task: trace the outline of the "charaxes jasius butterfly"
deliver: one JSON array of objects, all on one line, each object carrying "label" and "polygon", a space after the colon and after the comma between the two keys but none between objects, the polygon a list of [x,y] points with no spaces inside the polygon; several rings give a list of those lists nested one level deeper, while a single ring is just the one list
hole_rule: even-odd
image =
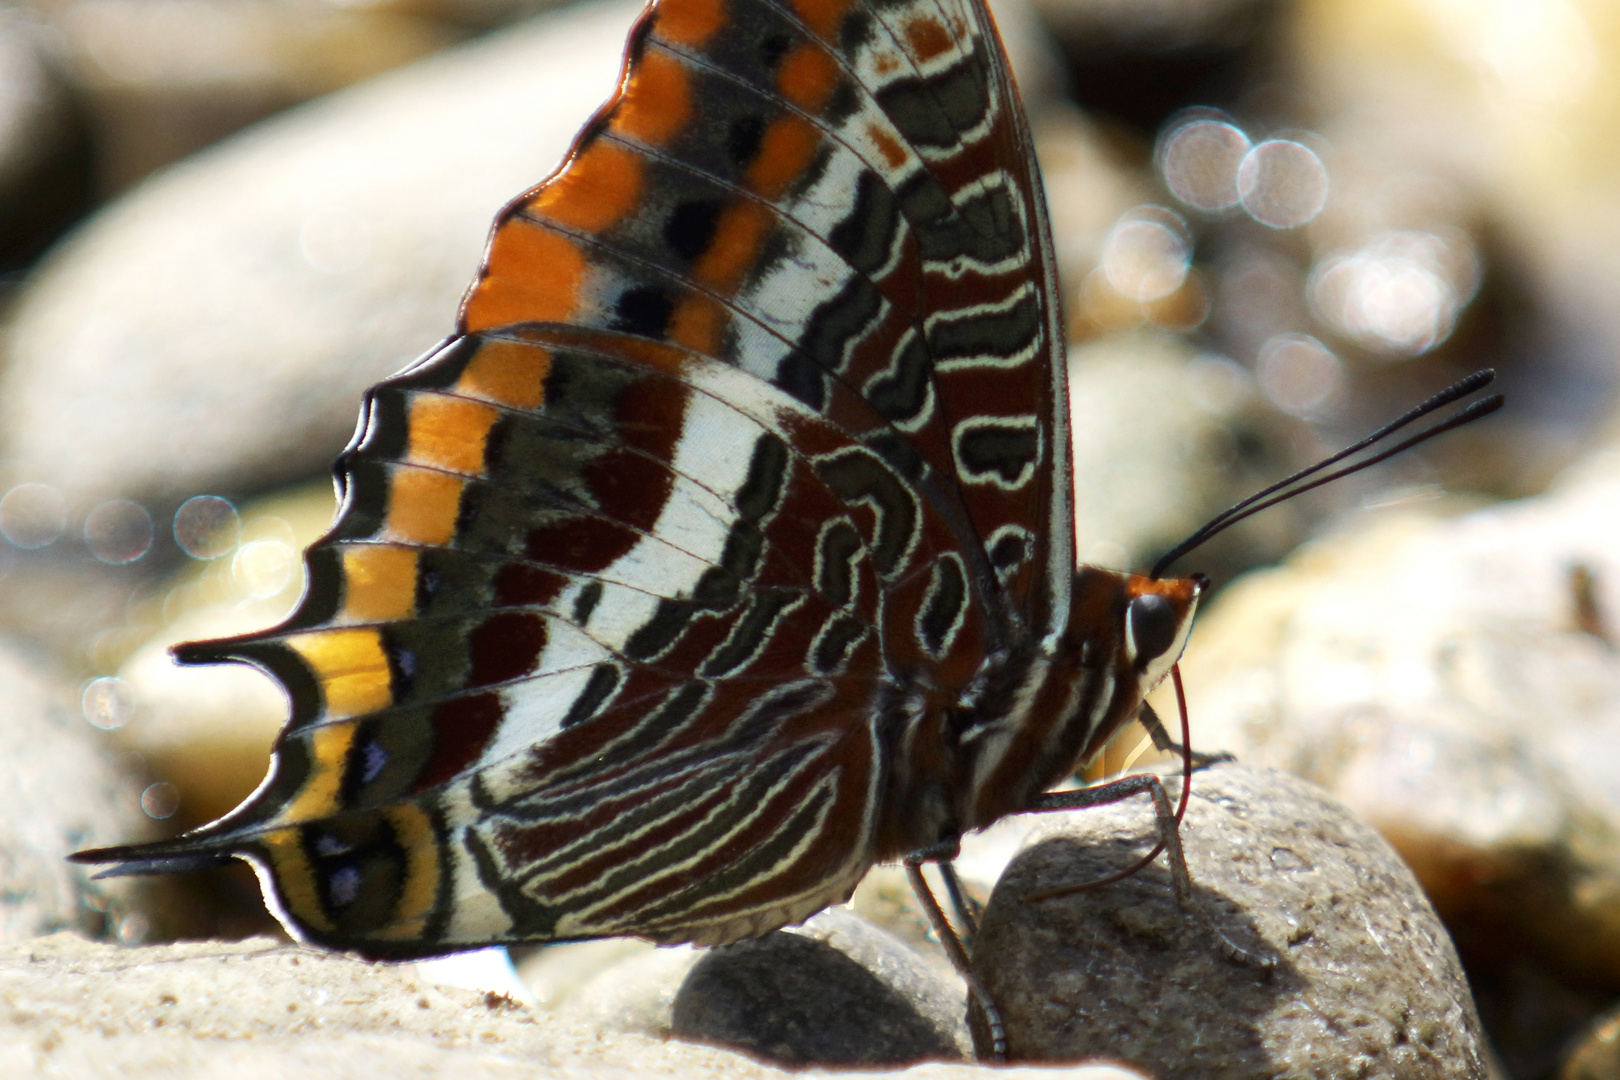
[{"label": "charaxes jasius butterfly", "polygon": [[333,530],[307,553],[309,587],[294,615],[274,630],[177,649],[183,662],[247,661],[277,678],[292,702],[266,782],[236,811],[174,840],[76,855],[134,874],[188,869],[234,855],[258,868],[268,900],[295,936],[380,957],[416,957],[499,943],[635,935],[661,942],[721,943],[761,934],[845,899],[875,861],[950,857],[957,837],[1008,814],[1078,804],[1043,792],[1101,749],[1181,654],[1203,584],[1074,566],[1064,354],[1052,246],[1030,135],[1001,45],[982,0],[655,0],[633,31],[619,91],[586,127],[559,171],[503,210],[451,340],[366,395],[360,431],[337,465],[342,505]]}]

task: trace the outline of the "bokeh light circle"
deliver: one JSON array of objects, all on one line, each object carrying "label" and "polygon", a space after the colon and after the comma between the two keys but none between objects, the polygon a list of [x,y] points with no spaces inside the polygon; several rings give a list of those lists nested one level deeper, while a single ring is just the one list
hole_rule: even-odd
[{"label": "bokeh light circle", "polygon": [[1416,356],[1433,348],[1450,335],[1463,308],[1477,286],[1478,268],[1472,244],[1463,235],[1449,239],[1420,230],[1382,233],[1358,249],[1331,253],[1314,268],[1307,289],[1316,315],[1335,330],[1376,353],[1395,358]]},{"label": "bokeh light circle", "polygon": [[1128,212],[1117,222],[1104,244],[1101,268],[1110,285],[1123,296],[1144,303],[1160,299],[1175,292],[1186,279],[1191,260],[1192,246],[1184,224],[1178,216],[1160,207],[1143,205]]},{"label": "bokeh light circle", "polygon": [[241,527],[240,517],[234,505],[227,499],[212,495],[200,495],[187,500],[176,512],[173,524],[173,532],[177,545],[191,557],[204,560],[216,559],[235,550],[240,537]]},{"label": "bokeh light circle", "polygon": [[148,786],[141,794],[140,801],[143,811],[150,817],[160,820],[170,817],[179,810],[180,794],[176,785],[166,781],[159,781]]},{"label": "bokeh light circle", "polygon": [[242,545],[237,551],[231,567],[233,576],[247,594],[261,599],[277,595],[291,584],[297,569],[298,552],[289,544],[277,539],[263,539]]},{"label": "bokeh light circle", "polygon": [[66,505],[62,494],[48,484],[26,483],[11,488],[0,500],[0,533],[17,548],[36,549],[46,547],[60,538],[65,529]]},{"label": "bokeh light circle", "polygon": [[101,730],[114,730],[122,727],[131,720],[135,707],[135,697],[132,688],[122,679],[110,676],[93,679],[86,684],[81,694],[81,711],[87,721]]},{"label": "bokeh light circle", "polygon": [[1329,182],[1326,166],[1315,152],[1300,142],[1275,138],[1256,145],[1246,155],[1238,169],[1237,186],[1241,204],[1254,219],[1270,227],[1282,229],[1298,227],[1311,221],[1326,206]]},{"label": "bokeh light circle", "polygon": [[1198,119],[1174,128],[1162,142],[1159,157],[1159,167],[1166,186],[1183,203],[1201,211],[1215,213],[1231,208],[1239,202],[1237,179],[1239,167],[1251,149],[1251,142],[1245,133],[1231,123],[1213,119]]},{"label": "bokeh light circle", "polygon": [[1303,334],[1287,333],[1274,336],[1261,347],[1256,366],[1256,375],[1261,391],[1276,408],[1291,416],[1304,419],[1317,419],[1329,412],[1341,394],[1345,379],[1343,365],[1336,356],[1315,338]]},{"label": "bokeh light circle", "polygon": [[153,524],[150,514],[139,504],[129,500],[120,499],[103,502],[90,511],[85,520],[83,532],[86,545],[98,560],[111,565],[124,565],[138,560],[150,550],[154,535]]}]

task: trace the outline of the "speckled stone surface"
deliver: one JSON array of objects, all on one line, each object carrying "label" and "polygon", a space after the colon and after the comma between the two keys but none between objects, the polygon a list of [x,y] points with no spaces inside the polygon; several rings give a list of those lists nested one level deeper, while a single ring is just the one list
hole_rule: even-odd
[{"label": "speckled stone surface", "polygon": [[1375,514],[1296,553],[1285,565],[1235,582],[1203,616],[1183,664],[1196,743],[1305,777],[1327,789],[1386,837],[1413,869],[1455,939],[1507,1067],[1521,1076],[1548,1075],[1579,1028],[1620,991],[1620,710],[1620,451],[1591,456],[1543,495],[1447,517],[1412,507]]},{"label": "speckled stone surface", "polygon": [[56,676],[51,663],[9,641],[0,639],[0,840],[0,942],[17,941],[62,930],[74,930],[97,937],[141,936],[147,921],[135,908],[151,909],[166,886],[132,879],[92,880],[92,871],[66,863],[65,856],[80,848],[123,841],[146,834],[151,823],[140,809],[140,786],[120,771],[109,741],[80,715],[75,687]]},{"label": "speckled stone surface", "polygon": [[[1415,1080],[1486,1077],[1479,1021],[1452,944],[1408,868],[1376,833],[1315,786],[1281,773],[1228,764],[1198,772],[1182,835],[1193,880],[1196,914],[1178,909],[1162,862],[1121,883],[1029,904],[1022,897],[1070,881],[1089,881],[1126,866],[1152,842],[1152,816],[1144,797],[1103,809],[1059,815],[1032,836],[994,892],[974,947],[975,968],[1004,1014],[1013,1060],[1053,1062],[1111,1055],[1174,1078],[1350,1077]],[[1234,961],[1217,936],[1274,963],[1270,970]]]},{"label": "speckled stone surface", "polygon": [[948,970],[932,966],[903,941],[844,908],[822,912],[802,926],[706,951],[686,976],[673,1003],[673,1032],[679,1037],[723,1044],[783,1065],[891,1066],[972,1056],[965,1020],[965,985]]},{"label": "speckled stone surface", "polygon": [[[784,1072],[725,1049],[594,1028],[496,994],[432,985],[411,965],[378,964],[261,939],[125,948],[62,934],[0,947],[0,1074],[11,1080],[36,1077],[131,1078],[135,1080],[267,1080],[291,1076],[365,1080],[381,1077],[467,1080],[682,1077],[691,1080],[762,1080],[822,1074]],[[1031,1069],[994,1073],[1005,1080],[1142,1080],[1142,1074],[1109,1065],[1058,1070]],[[885,1073],[840,1071],[839,1078],[897,1077],[906,1080],[959,1080],[992,1075],[977,1065],[939,1063]]]}]

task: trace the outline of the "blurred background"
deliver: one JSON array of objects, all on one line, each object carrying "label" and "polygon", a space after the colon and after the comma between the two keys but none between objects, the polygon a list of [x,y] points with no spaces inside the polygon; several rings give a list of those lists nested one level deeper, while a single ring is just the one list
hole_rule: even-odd
[{"label": "blurred background", "polygon": [[[184,829],[225,812],[258,783],[285,705],[270,681],[245,670],[178,671],[166,657],[170,643],[265,627],[288,612],[302,589],[300,553],[331,521],[330,463],[354,428],[359,393],[447,335],[497,208],[551,171],[576,129],[610,92],[634,3],[599,2],[557,10],[535,0],[36,0],[0,7],[0,617],[3,668],[57,718],[69,756],[57,799],[87,787],[70,840],[106,842]],[[1184,564],[1224,583],[1373,508],[1414,507],[1438,519],[1544,491],[1562,471],[1612,444],[1620,330],[1620,7],[1596,0],[1029,0],[995,5],[1031,116],[1052,211],[1071,344],[1079,558],[1139,570],[1228,503],[1339,446],[1473,369],[1495,367],[1511,406],[1500,416],[1243,524]],[[49,856],[22,890],[67,897],[68,913],[9,915],[12,936],[66,923],[126,941],[269,932],[250,876],[218,872],[140,893],[85,882]],[[1620,964],[1594,973],[1474,948],[1454,923],[1509,1075],[1554,1076],[1584,1027],[1620,994]],[[1595,637],[1605,637],[1590,566],[1583,563]]]}]

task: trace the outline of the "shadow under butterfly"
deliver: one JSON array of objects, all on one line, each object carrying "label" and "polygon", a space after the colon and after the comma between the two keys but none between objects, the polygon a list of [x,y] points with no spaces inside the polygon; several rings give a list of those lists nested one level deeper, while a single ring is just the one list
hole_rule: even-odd
[{"label": "shadow under butterfly", "polygon": [[1408,423],[1479,391],[1491,374],[1473,376],[1350,449],[1234,507],[1141,576],[1074,564],[1066,375],[1052,244],[1030,136],[998,35],[980,0],[655,0],[632,32],[618,92],[587,125],[557,173],[503,209],[452,339],[366,395],[359,432],[336,466],[341,505],[333,530],[306,553],[309,586],[294,614],[273,630],[177,648],[182,663],[250,662],[284,685],[292,707],[261,788],[229,815],[172,840],[77,853],[114,874],[175,873],[241,857],[258,870],[267,902],[294,937],[378,958],[415,958],[498,944],[633,935],[664,943],[718,944],[760,935],[844,900],[874,862],[904,859],[923,905],[989,1019],[994,1057],[1006,1053],[998,1018],[918,868],[936,861],[964,926],[972,920],[950,867],[960,835],[1007,816],[1152,796],[1178,897],[1191,897],[1172,808],[1154,776],[1047,794],[1140,712],[1158,742],[1171,744],[1142,701],[1182,654],[1204,579],[1160,577],[1169,563],[1236,520],[1497,408],[1489,397],[1382,451],[1375,448]]}]

